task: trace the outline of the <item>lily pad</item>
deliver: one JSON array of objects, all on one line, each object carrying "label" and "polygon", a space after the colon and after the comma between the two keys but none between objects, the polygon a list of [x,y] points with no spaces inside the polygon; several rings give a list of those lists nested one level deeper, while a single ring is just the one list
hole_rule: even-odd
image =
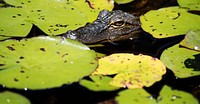
[{"label": "lily pad", "polygon": [[94,76],[90,76],[90,77],[92,81],[84,79],[80,81],[80,84],[85,87],[93,91],[113,91],[120,88],[109,85],[109,83],[112,79],[113,78],[106,76],[96,75]]},{"label": "lily pad", "polygon": [[177,90],[173,90],[169,87],[167,86],[163,86],[165,87],[161,90],[160,95],[158,98],[158,103],[161,104],[199,104],[197,99],[191,94],[186,92]]},{"label": "lily pad", "polygon": [[192,30],[188,32],[185,37],[184,40],[181,41],[180,45],[181,45],[190,49],[191,49],[195,50],[200,51],[200,43],[199,45],[200,41],[200,30],[192,31]]},{"label": "lily pad", "polygon": [[144,15],[140,17],[140,18],[142,25],[141,25],[143,29],[151,34],[156,38],[163,38],[185,34],[190,30],[197,30],[199,29],[200,21],[200,16],[198,15],[192,14],[188,12],[188,9],[184,9],[179,7],[167,7],[169,8],[164,8],[157,10],[152,10],[148,12]]},{"label": "lily pad", "polygon": [[3,91],[5,92],[1,92],[0,95],[0,104],[31,104],[29,100],[25,97],[19,94],[13,92],[7,91]]},{"label": "lily pad", "polygon": [[191,50],[181,47],[180,48],[178,44],[165,50],[164,51],[161,56],[161,61],[170,69],[174,72],[176,76],[180,78],[184,78],[193,76],[200,75],[200,52],[199,52],[192,50]]},{"label": "lily pad", "polygon": [[119,104],[156,104],[156,100],[152,98],[154,97],[150,96],[152,95],[150,94],[143,89],[129,89],[119,92],[119,95],[115,98],[118,103]]},{"label": "lily pad", "polygon": [[[112,1],[108,3],[106,0],[102,0],[96,3],[100,3],[104,5],[102,5],[102,8],[94,9],[90,7],[90,3],[85,2],[85,0],[43,0],[42,2],[39,0],[3,0],[8,4],[13,6],[15,7],[1,8],[0,9],[0,15],[1,13],[0,20],[1,24],[0,25],[0,35],[6,36],[25,37],[30,31],[33,24],[37,26],[48,35],[59,35],[69,30],[73,30],[81,26],[84,26],[87,22],[95,20],[100,10],[107,9],[112,11],[113,5]],[[107,7],[103,6],[105,5],[110,5]]]},{"label": "lily pad", "polygon": [[189,10],[200,10],[200,0],[177,0],[178,4],[182,7],[186,7],[191,9]]},{"label": "lily pad", "polygon": [[155,99],[147,92],[143,89],[129,89],[119,92],[119,96],[118,96],[115,98],[118,103],[119,104],[198,104],[198,100],[189,93],[182,91],[177,90],[173,90],[169,87],[165,85],[162,89],[160,93],[160,94],[157,99]]},{"label": "lily pad", "polygon": [[109,56],[99,59],[99,66],[96,70],[96,71],[92,73],[93,75],[97,74],[106,75],[110,75],[117,74],[110,83],[111,85],[119,87],[137,88],[141,88],[144,86],[150,86],[154,83],[162,79],[162,75],[165,74],[166,70],[166,69],[163,63],[159,60],[150,56],[139,54],[141,55],[136,55],[125,53],[119,53],[117,54],[113,54]]},{"label": "lily pad", "polygon": [[124,4],[129,3],[135,0],[113,0],[118,4]]},{"label": "lily pad", "polygon": [[64,84],[69,84],[78,81],[85,76],[89,75],[91,73],[96,69],[97,65],[96,55],[94,51],[90,50],[87,46],[76,41],[68,39],[64,40],[59,37],[34,37],[36,38],[24,39],[19,41],[17,40],[9,40],[1,42],[0,47],[1,48],[0,55],[0,84],[10,88],[35,89],[42,89],[49,88],[58,87]]}]

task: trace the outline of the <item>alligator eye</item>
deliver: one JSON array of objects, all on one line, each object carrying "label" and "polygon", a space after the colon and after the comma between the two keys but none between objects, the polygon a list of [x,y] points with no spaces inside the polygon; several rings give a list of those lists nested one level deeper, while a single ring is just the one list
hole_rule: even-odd
[{"label": "alligator eye", "polygon": [[125,22],[123,21],[118,21],[111,24],[111,26],[115,28],[120,27],[125,25]]}]

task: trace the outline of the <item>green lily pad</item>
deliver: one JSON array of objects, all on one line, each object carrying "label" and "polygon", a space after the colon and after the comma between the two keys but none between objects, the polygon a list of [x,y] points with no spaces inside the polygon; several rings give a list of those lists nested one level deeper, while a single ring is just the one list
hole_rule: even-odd
[{"label": "green lily pad", "polygon": [[113,0],[87,0],[87,2],[84,1],[86,0],[73,0],[75,1],[70,1],[72,2],[78,6],[83,13],[85,13],[85,14],[87,17],[87,22],[92,22],[96,19],[98,15],[101,10],[110,10],[111,12],[112,8],[113,10],[114,4]]},{"label": "green lily pad", "polygon": [[113,78],[106,76],[97,75],[93,76],[90,76],[90,77],[92,81],[84,79],[80,81],[80,84],[85,87],[93,91],[113,91],[117,89],[119,89],[119,88],[109,85],[109,83],[112,79]]},{"label": "green lily pad", "polygon": [[99,59],[99,66],[92,74],[92,75],[99,74],[104,75],[108,75],[117,74],[110,83],[111,85],[119,87],[137,88],[141,88],[144,86],[150,86],[154,83],[162,79],[162,75],[165,74],[166,70],[166,69],[163,63],[159,60],[150,56],[139,54],[141,55],[136,55],[125,53],[120,53],[118,54],[113,54],[109,56]]},{"label": "green lily pad", "polygon": [[143,89],[129,89],[119,92],[118,96],[115,98],[118,103],[119,104],[156,104],[156,100],[154,99],[153,98],[150,94]]},{"label": "green lily pad", "polygon": [[178,4],[182,7],[186,7],[191,9],[192,10],[200,10],[200,0],[177,0]]},{"label": "green lily pad", "polygon": [[39,89],[58,87],[64,84],[69,84],[78,81],[85,76],[89,75],[91,73],[96,69],[97,65],[96,55],[94,51],[90,50],[87,46],[76,41],[68,39],[64,40],[59,37],[36,37],[29,39],[24,39],[19,41],[17,40],[9,40],[1,42],[0,47],[1,51],[0,52],[0,84],[10,88]]},{"label": "green lily pad", "polygon": [[161,61],[170,69],[174,72],[176,76],[180,78],[184,78],[193,76],[200,75],[200,52],[199,52],[192,50],[187,49],[182,47],[181,49],[178,44],[171,47],[169,48],[164,51],[161,56]]},{"label": "green lily pad", "polygon": [[160,95],[158,98],[158,103],[161,104],[199,104],[197,99],[192,95],[189,93],[182,91],[177,90],[173,90],[169,87],[167,86],[163,86],[165,87],[161,90]]},{"label": "green lily pad", "polygon": [[142,25],[141,25],[143,29],[151,34],[156,38],[163,38],[185,34],[190,30],[198,30],[200,27],[199,28],[200,22],[200,16],[198,15],[192,14],[188,12],[188,9],[184,9],[179,7],[167,7],[169,8],[164,8],[157,10],[152,10],[148,12],[144,15],[140,17],[140,18]]},{"label": "green lily pad", "polygon": [[124,4],[129,3],[135,0],[113,0],[118,4]]},{"label": "green lily pad", "polygon": [[29,100],[25,97],[19,94],[13,92],[7,91],[3,91],[5,92],[1,92],[0,95],[0,104],[31,104]]},{"label": "green lily pad", "polygon": [[182,91],[177,90],[173,90],[169,87],[165,85],[162,89],[158,98],[156,99],[155,99],[147,92],[143,89],[129,89],[119,92],[119,96],[118,96],[115,98],[118,103],[119,104],[198,104],[198,100],[189,93]]},{"label": "green lily pad", "polygon": [[181,41],[180,45],[181,45],[190,49],[191,49],[195,50],[200,51],[200,43],[199,45],[200,41],[200,30],[195,30],[197,31],[189,31],[186,35],[184,39],[184,40]]},{"label": "green lily pad", "polygon": [[[0,8],[0,15],[1,13],[0,20],[1,24],[0,25],[0,35],[11,37],[15,36],[16,37],[24,37],[29,33],[31,29],[33,24],[37,26],[48,35],[59,35],[69,30],[73,30],[81,26],[84,26],[87,22],[95,20],[100,10],[105,9],[112,10],[113,6],[113,3],[102,0],[105,4],[102,5],[102,8],[94,9],[90,7],[90,3],[88,3],[82,0],[83,1],[73,0],[43,0],[42,2],[39,0],[5,0],[6,3],[11,5],[15,7]],[[105,5],[110,5],[107,7],[103,5]]]}]

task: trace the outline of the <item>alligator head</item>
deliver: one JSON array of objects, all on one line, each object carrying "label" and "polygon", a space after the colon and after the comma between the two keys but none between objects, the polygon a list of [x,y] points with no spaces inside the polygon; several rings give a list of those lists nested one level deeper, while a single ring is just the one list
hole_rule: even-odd
[{"label": "alligator head", "polygon": [[135,15],[124,12],[120,10],[112,11],[110,12],[106,10],[102,10],[99,14],[97,19],[92,23],[86,25],[75,30],[71,30],[64,34],[63,36],[66,38],[74,39],[86,44],[89,44],[101,42],[111,42],[124,40],[126,39],[135,37],[135,34],[141,31],[140,21],[139,20],[139,16],[135,16]]}]

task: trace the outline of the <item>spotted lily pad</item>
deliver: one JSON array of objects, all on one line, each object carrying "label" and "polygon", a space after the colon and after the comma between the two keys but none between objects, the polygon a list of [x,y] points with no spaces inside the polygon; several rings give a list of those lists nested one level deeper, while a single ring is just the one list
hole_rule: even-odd
[{"label": "spotted lily pad", "polygon": [[118,96],[115,98],[118,103],[119,104],[198,104],[198,100],[189,93],[182,91],[177,90],[173,90],[169,87],[165,85],[162,89],[160,93],[160,94],[157,99],[155,99],[147,92],[143,89],[129,89],[119,92],[119,96]]},{"label": "spotted lily pad", "polygon": [[97,65],[96,55],[94,51],[91,50],[86,46],[76,41],[68,39],[64,40],[59,37],[34,37],[36,38],[24,39],[19,41],[17,40],[10,40],[4,41],[0,43],[0,84],[10,88],[37,89],[42,89],[47,88],[58,87],[64,84],[69,84],[78,81],[85,76],[89,75],[91,73],[96,69]]},{"label": "spotted lily pad", "polygon": [[192,50],[191,50],[181,47],[180,48],[178,44],[176,45],[174,45],[174,46],[167,49],[162,53],[161,58],[162,62],[170,69],[174,72],[176,76],[180,78],[184,78],[193,76],[200,75],[200,52],[199,52]]},{"label": "spotted lily pad", "polygon": [[180,44],[183,46],[188,48],[191,49],[195,50],[200,51],[200,30],[192,31],[192,30],[188,32],[185,37],[184,40],[182,40]]},{"label": "spotted lily pad", "polygon": [[150,56],[139,54],[141,55],[136,55],[125,53],[126,54],[120,53],[118,54],[113,54],[109,56],[99,59],[99,66],[96,70],[96,71],[91,74],[96,75],[94,74],[108,75],[117,74],[110,83],[111,85],[119,87],[137,88],[141,88],[144,86],[150,86],[154,83],[160,80],[161,80],[163,74],[165,74],[166,70],[166,69],[163,63],[159,60]]},{"label": "spotted lily pad", "polygon": [[[43,0],[42,2],[39,0],[3,0],[8,4],[13,6],[15,7],[0,8],[0,15],[1,13],[0,20],[1,24],[0,25],[0,35],[5,36],[10,36],[23,37],[27,35],[30,31],[33,24],[37,26],[48,35],[58,35],[64,33],[69,30],[73,30],[81,26],[83,26],[89,21],[94,21],[96,18],[100,10],[104,9],[108,9],[111,10],[113,6],[113,3],[107,3],[106,0],[100,0],[98,3],[101,1],[105,3],[106,4],[101,3],[103,8],[93,9],[91,8],[89,3],[84,0]],[[109,8],[104,6],[105,5],[110,5]]]},{"label": "spotted lily pad", "polygon": [[167,86],[163,86],[165,87],[161,90],[160,95],[158,98],[158,103],[161,104],[199,104],[197,99],[192,95],[189,93],[182,91],[177,90],[173,90],[169,87]]},{"label": "spotted lily pad", "polygon": [[1,92],[0,95],[0,104],[31,104],[29,100],[25,97],[19,94],[13,92],[7,91],[3,91],[5,92]]},{"label": "spotted lily pad", "polygon": [[191,9],[192,10],[200,10],[200,0],[177,0],[179,5],[182,7],[186,7]]},{"label": "spotted lily pad", "polygon": [[178,35],[185,34],[190,30],[195,30],[199,29],[200,21],[200,16],[188,12],[188,9],[184,9],[179,7],[167,7],[169,8],[164,8],[157,10],[152,10],[148,12],[144,15],[140,17],[141,22],[142,24],[142,28],[146,31],[153,35],[154,37],[158,38],[162,38],[174,36]]},{"label": "spotted lily pad", "polygon": [[90,76],[91,80],[84,79],[80,81],[80,84],[85,87],[93,91],[112,91],[117,89],[119,88],[109,85],[109,83],[112,79],[113,78],[106,76],[96,75],[94,76]]}]

